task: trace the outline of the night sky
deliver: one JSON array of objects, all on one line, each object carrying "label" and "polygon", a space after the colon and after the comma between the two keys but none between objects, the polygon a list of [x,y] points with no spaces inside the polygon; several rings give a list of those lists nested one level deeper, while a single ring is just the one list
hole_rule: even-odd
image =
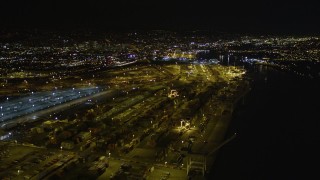
[{"label": "night sky", "polygon": [[120,0],[114,1],[110,0],[80,0],[76,1],[72,0],[42,0],[8,0],[1,2],[0,11],[0,19],[1,27],[6,28],[18,28],[22,27],[41,28],[54,28],[58,27],[67,28],[77,28],[81,27],[90,28],[117,29],[157,29],[180,30],[192,30],[196,29],[224,31],[231,32],[268,32],[291,33],[316,33],[320,32],[320,27],[318,27],[320,16],[320,3],[315,1],[302,1],[298,2],[292,1],[285,1],[278,2],[274,0],[268,1],[230,1],[226,0],[222,1],[197,0],[192,2],[179,0],[174,1],[162,0]]}]

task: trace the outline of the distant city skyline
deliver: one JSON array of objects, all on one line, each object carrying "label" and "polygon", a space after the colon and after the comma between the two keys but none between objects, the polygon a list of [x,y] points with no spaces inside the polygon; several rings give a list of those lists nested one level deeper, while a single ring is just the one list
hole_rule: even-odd
[{"label": "distant city skyline", "polygon": [[124,0],[112,2],[70,1],[66,2],[62,1],[27,1],[16,0],[8,2],[4,2],[0,9],[0,24],[2,28],[69,28],[73,29],[78,28],[109,29],[113,30],[124,29],[138,29],[142,30],[149,29],[188,30],[197,29],[223,31],[229,32],[272,33],[319,33],[318,20],[320,17],[320,13],[319,3],[315,2],[278,2],[274,1],[262,2],[250,2],[246,1],[236,2],[229,1],[217,2],[212,2],[204,0],[191,2],[183,1],[132,1]]},{"label": "distant city skyline", "polygon": [[[56,3],[52,2],[50,7],[33,7],[34,3],[20,5],[16,15],[6,14],[6,21],[0,21],[0,86],[0,179],[160,179],[273,179],[281,177],[285,179],[317,179],[316,162],[319,124],[320,74],[320,35],[311,34],[314,29],[309,26],[298,26],[302,22],[284,21],[291,25],[276,26],[280,21],[270,24],[271,19],[261,15],[245,21],[235,21],[250,15],[236,16],[237,9],[228,18],[235,19],[224,27],[229,31],[217,31],[224,26],[216,22],[217,30],[205,23],[215,21],[210,10],[202,16],[200,7],[213,8],[200,4],[187,4],[180,6],[190,13],[184,17],[185,13],[164,11],[165,15],[159,15],[153,10],[160,9],[165,5],[148,9],[145,18],[138,4],[131,6],[137,14],[130,16],[127,2],[124,10],[114,9],[109,13],[122,12],[123,16],[106,16],[104,7],[94,15],[78,14],[86,9],[93,14],[98,5],[86,8],[84,4],[68,8],[58,14]],[[149,30],[163,26],[177,30]],[[299,29],[287,30],[292,25],[303,27],[305,31]],[[190,31],[187,26],[197,29],[203,28],[208,31]],[[268,24],[270,29],[257,31]],[[269,34],[273,28],[280,34]],[[171,10],[177,8],[178,4],[172,4]],[[254,22],[264,18],[260,25]],[[226,22],[222,15],[216,17]],[[1,13],[12,12],[9,8]],[[108,21],[110,26],[102,26]],[[156,22],[148,20],[159,18]]]}]

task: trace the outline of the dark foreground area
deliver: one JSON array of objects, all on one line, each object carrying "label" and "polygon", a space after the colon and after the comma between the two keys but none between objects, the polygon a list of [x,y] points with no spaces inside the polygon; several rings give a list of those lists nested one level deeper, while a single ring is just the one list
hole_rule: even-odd
[{"label": "dark foreground area", "polygon": [[317,158],[320,151],[316,148],[319,144],[319,116],[320,84],[319,80],[306,79],[277,71],[273,69],[265,67],[259,71],[257,66],[252,72],[252,90],[240,104],[234,114],[228,134],[230,135],[238,131],[238,137],[223,147],[219,152],[217,160],[211,171],[210,179],[283,179],[319,179],[318,166]]}]

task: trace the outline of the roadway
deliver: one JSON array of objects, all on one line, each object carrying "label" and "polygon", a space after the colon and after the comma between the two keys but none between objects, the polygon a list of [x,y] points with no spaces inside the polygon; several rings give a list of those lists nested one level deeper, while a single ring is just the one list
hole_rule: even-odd
[{"label": "roadway", "polygon": [[[71,106],[83,103],[89,100],[89,99],[108,94],[114,92],[114,90],[102,91],[104,90],[100,88],[94,87],[95,88],[90,88],[74,89],[62,91],[40,93],[32,95],[32,99],[29,97],[31,96],[17,99],[3,103],[1,103],[0,107],[2,106],[3,112],[5,108],[11,108],[6,110],[7,116],[3,116],[6,118],[1,119],[0,128],[9,128],[15,126],[16,124],[31,121],[36,121],[39,117],[47,115],[53,112],[59,111],[67,108]],[[19,109],[15,107],[16,111],[12,110],[11,107],[14,107],[20,104]]]}]

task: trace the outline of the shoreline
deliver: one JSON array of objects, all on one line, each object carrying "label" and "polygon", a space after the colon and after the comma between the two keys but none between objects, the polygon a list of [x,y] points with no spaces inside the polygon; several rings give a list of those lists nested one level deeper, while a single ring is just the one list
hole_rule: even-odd
[{"label": "shoreline", "polygon": [[[193,143],[191,152],[188,152],[183,162],[187,165],[186,169],[182,169],[188,174],[189,178],[194,179],[210,179],[210,176],[213,171],[214,166],[216,159],[219,155],[218,153],[223,146],[228,143],[236,137],[236,132],[232,135],[227,137],[227,134],[230,128],[230,124],[233,119],[234,111],[239,104],[241,99],[245,98],[251,89],[250,81],[246,78],[240,80],[234,81],[232,85],[229,89],[230,90],[230,94],[223,92],[224,88],[222,88],[218,91],[222,92],[215,95],[208,101],[207,106],[210,106],[211,110],[211,113],[205,113],[208,118],[208,122],[205,127],[204,132],[198,140]],[[217,104],[217,108],[211,107],[212,101]],[[222,96],[227,95],[227,99],[223,99]],[[199,173],[190,172],[194,170]]]},{"label": "shoreline", "polygon": [[[218,139],[216,144],[217,144],[215,152],[212,153],[212,155],[208,156],[206,162],[207,160],[207,169],[204,178],[207,179],[207,176],[211,174],[209,173],[212,173],[217,156],[219,156],[219,151],[222,146],[223,148],[224,143],[228,143],[229,141],[227,140],[231,140],[234,138],[232,137],[226,137],[228,131],[230,126],[230,124],[233,119],[233,115],[234,111],[237,107],[240,104],[238,104],[242,98],[243,98],[251,91],[250,82],[247,80],[245,80],[244,83],[243,91],[238,94],[235,98],[232,103],[229,104],[229,101],[228,104],[229,105],[231,104],[231,107],[229,107],[229,113],[219,118],[219,122],[224,126],[224,130],[219,132],[221,132],[221,138]],[[213,130],[211,133],[213,135],[215,134]]]}]

